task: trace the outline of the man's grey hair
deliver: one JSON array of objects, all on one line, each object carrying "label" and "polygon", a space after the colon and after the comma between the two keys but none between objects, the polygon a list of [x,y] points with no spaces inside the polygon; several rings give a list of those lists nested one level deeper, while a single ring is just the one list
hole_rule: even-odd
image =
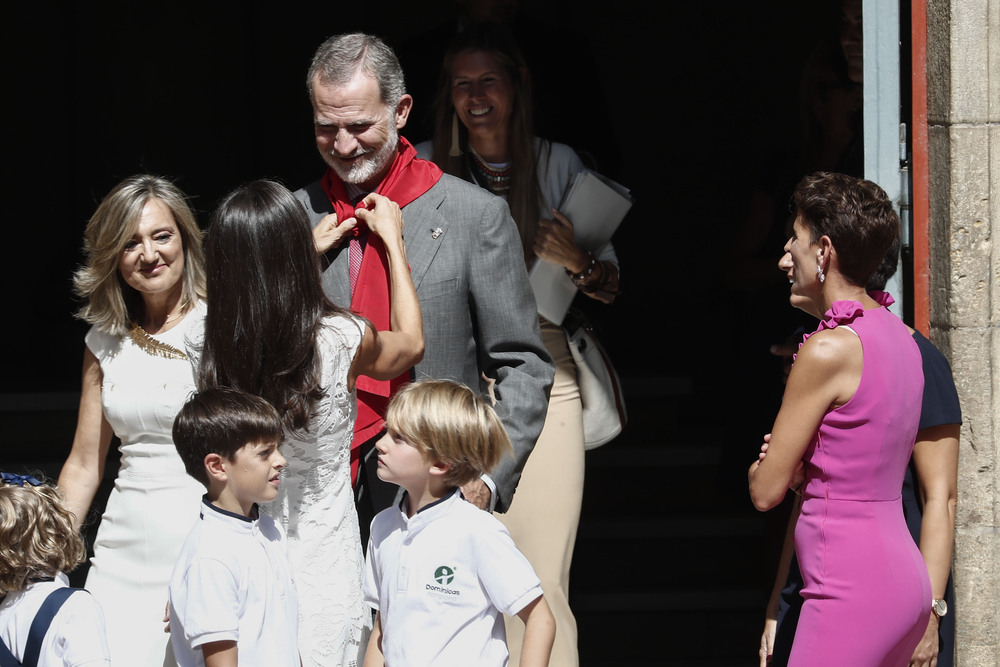
[{"label": "man's grey hair", "polygon": [[306,81],[311,101],[313,97],[313,82],[318,76],[320,84],[339,86],[348,84],[359,70],[377,80],[382,103],[394,109],[406,91],[403,72],[394,51],[378,37],[361,33],[350,33],[330,37],[317,49],[308,72]]}]

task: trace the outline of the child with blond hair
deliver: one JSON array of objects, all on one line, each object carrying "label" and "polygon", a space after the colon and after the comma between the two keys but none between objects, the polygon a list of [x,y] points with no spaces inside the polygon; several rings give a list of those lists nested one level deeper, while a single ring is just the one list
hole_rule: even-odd
[{"label": "child with blond hair", "polygon": [[386,415],[387,432],[377,443],[379,478],[402,486],[406,492],[399,505],[380,512],[372,522],[363,588],[366,602],[378,612],[364,666],[392,665],[423,666],[477,665],[503,667],[509,659],[502,613],[520,617],[526,624],[520,664],[524,667],[547,665],[556,626],[533,568],[515,546],[506,528],[497,519],[464,500],[459,487],[494,467],[511,448],[509,438],[491,404],[464,385],[452,381],[428,380],[407,385],[393,396]]},{"label": "child with blond hair", "polygon": [[93,667],[111,665],[102,610],[94,598],[80,589],[70,588],[66,574],[86,559],[86,551],[79,533],[73,527],[73,519],[57,489],[32,476],[0,472],[0,596],[0,666],[21,665],[36,667]]}]

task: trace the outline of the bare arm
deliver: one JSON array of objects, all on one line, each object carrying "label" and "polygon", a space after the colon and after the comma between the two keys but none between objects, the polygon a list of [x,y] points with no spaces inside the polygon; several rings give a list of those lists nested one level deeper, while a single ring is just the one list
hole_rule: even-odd
[{"label": "bare arm", "polygon": [[773,653],[776,635],[777,621],[779,612],[781,592],[787,580],[791,560],[794,553],[794,529],[799,513],[801,499],[796,499],[791,512],[783,544],[779,562],[766,612],[764,631],[762,635],[759,653],[760,661],[760,667],[765,667]]},{"label": "bare arm", "polygon": [[364,667],[384,667],[384,658],[381,646],[381,628],[380,611],[376,616],[373,629],[368,644],[364,660]]},{"label": "bare arm", "polygon": [[[951,566],[957,498],[957,476],[960,424],[946,424],[927,428],[918,432],[913,452],[913,458],[916,468],[919,488],[923,503],[923,510],[919,548],[928,568],[934,599],[944,597]],[[915,650],[910,664],[920,667],[929,667],[936,662],[938,651],[938,617],[931,613],[929,623],[924,635]]]},{"label": "bare arm", "polygon": [[525,624],[525,631],[520,658],[520,664],[524,667],[546,667],[549,663],[549,659],[555,635],[556,625],[555,620],[543,596],[540,596],[518,612],[518,616]]},{"label": "bare arm", "polygon": [[238,664],[238,651],[236,641],[230,640],[207,643],[201,646],[203,652],[205,667],[236,667]]},{"label": "bare arm", "polygon": [[775,507],[782,501],[790,484],[801,476],[802,457],[810,441],[816,432],[825,413],[831,408],[843,404],[852,397],[860,381],[863,358],[861,343],[854,333],[842,327],[822,331],[810,337],[800,350],[787,382],[782,404],[773,427],[766,458],[754,462],[748,471],[750,494],[755,506],[762,511]]},{"label": "bare arm", "polygon": [[383,381],[396,377],[418,363],[423,357],[424,347],[422,319],[417,297],[406,258],[405,247],[402,237],[403,221],[399,207],[393,201],[372,192],[363,200],[369,209],[356,211],[358,218],[367,224],[371,232],[381,238],[385,246],[389,264],[391,300],[391,331],[367,331],[357,354],[349,376],[349,386],[353,386],[358,375],[366,375]]},{"label": "bare arm", "polygon": [[104,417],[101,402],[101,393],[103,374],[97,359],[91,351],[85,348],[82,376],[82,384],[77,426],[71,451],[61,471],[57,484],[74,518],[74,529],[79,530],[88,511],[104,473],[105,462],[113,433],[111,426]]}]

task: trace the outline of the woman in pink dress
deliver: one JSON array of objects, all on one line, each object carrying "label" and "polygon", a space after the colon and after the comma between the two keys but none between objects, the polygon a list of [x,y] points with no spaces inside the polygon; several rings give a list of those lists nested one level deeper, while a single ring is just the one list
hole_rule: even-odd
[{"label": "woman in pink dress", "polygon": [[768,510],[780,504],[789,488],[803,496],[794,541],[804,580],[802,611],[788,665],[814,667],[851,665],[855,667],[906,666],[928,622],[932,597],[927,569],[904,523],[900,490],[918,427],[923,384],[919,349],[903,323],[884,308],[888,295],[866,293],[864,287],[898,233],[898,220],[884,191],[875,184],[840,174],[818,173],[803,179],[796,189],[794,229],[778,267],[789,276],[791,304],[821,319],[820,327],[803,342],[789,376],[782,405],[769,438],[749,471],[750,494],[757,509]]}]

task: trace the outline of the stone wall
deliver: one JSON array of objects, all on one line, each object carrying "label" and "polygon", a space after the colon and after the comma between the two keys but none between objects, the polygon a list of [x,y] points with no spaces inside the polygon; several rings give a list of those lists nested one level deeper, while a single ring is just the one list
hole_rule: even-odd
[{"label": "stone wall", "polygon": [[932,339],[950,359],[963,408],[954,572],[956,585],[958,666],[1000,665],[1000,497],[997,492],[1000,485],[1000,343],[1000,249],[994,241],[1000,232],[1000,0],[927,0],[928,105],[930,178],[930,319]]}]

